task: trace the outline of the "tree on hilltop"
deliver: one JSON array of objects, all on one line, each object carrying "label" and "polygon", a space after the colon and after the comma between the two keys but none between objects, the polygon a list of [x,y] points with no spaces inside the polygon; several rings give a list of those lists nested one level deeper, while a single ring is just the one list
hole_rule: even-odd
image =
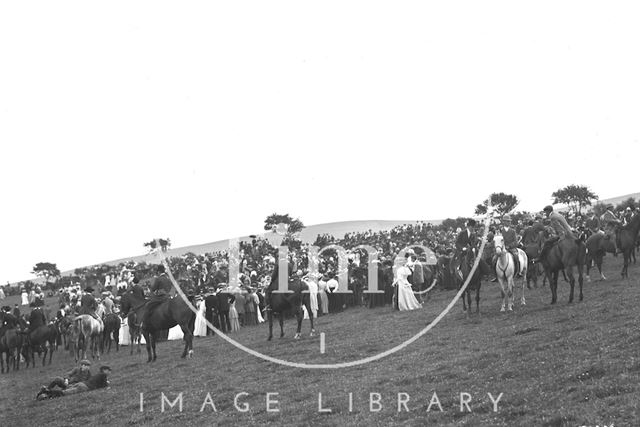
[{"label": "tree on hilltop", "polygon": [[579,216],[583,207],[590,206],[592,201],[598,200],[598,196],[585,186],[571,185],[559,189],[552,193],[553,201],[554,204],[565,204]]},{"label": "tree on hilltop", "polygon": [[43,277],[48,284],[50,278],[59,278],[61,274],[55,263],[45,262],[38,262],[33,268],[32,273],[39,277]]},{"label": "tree on hilltop", "polygon": [[267,230],[281,232],[281,230],[276,230],[279,224],[285,224],[286,230],[282,230],[287,234],[294,234],[300,232],[305,227],[301,220],[297,218],[293,218],[288,214],[281,214],[273,213],[266,218],[264,224],[264,230]]},{"label": "tree on hilltop", "polygon": [[158,239],[154,239],[150,241],[143,244],[144,247],[148,247],[149,248],[149,252],[153,252],[158,246],[158,242],[159,243],[160,249],[164,252],[166,252],[171,245],[171,242],[169,238],[164,239],[160,238]]},{"label": "tree on hilltop", "polygon": [[519,201],[515,195],[507,194],[502,192],[498,193],[492,193],[489,198],[482,203],[477,205],[475,209],[475,215],[483,215],[487,213],[489,199],[491,201],[491,205],[496,211],[499,215],[503,215],[508,213],[514,209],[518,205]]}]

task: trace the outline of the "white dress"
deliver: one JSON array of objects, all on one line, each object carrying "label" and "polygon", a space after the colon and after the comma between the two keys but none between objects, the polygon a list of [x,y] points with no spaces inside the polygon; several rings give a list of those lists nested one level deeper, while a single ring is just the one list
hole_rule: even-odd
[{"label": "white dress", "polygon": [[27,292],[25,291],[24,290],[21,294],[21,305],[29,305],[29,301]]},{"label": "white dress", "polygon": [[[311,280],[304,281],[309,286],[310,300],[310,308],[313,314],[313,319],[317,318],[318,306],[318,286],[315,282]],[[304,319],[308,319],[309,315],[307,311],[305,306],[303,304]]]},{"label": "white dress", "polygon": [[328,305],[327,286],[327,282],[321,279],[318,283],[318,295],[320,299],[321,307],[323,315],[324,314],[329,314]]},{"label": "white dress", "polygon": [[202,299],[199,303],[199,307],[196,316],[194,327],[194,336],[206,336],[207,332],[207,326],[205,316],[205,304]]},{"label": "white dress", "polygon": [[169,329],[168,337],[167,340],[178,340],[183,339],[184,335],[180,325],[177,325]]},{"label": "white dress", "polygon": [[396,275],[396,280],[395,284],[398,288],[398,306],[400,311],[419,309],[423,306],[418,301],[414,295],[411,285],[407,279],[408,276],[412,274],[411,270],[405,266],[397,268]]}]

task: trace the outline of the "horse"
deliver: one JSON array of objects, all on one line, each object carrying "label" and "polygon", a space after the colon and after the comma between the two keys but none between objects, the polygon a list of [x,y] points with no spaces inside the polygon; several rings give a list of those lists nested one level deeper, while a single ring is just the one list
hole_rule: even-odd
[{"label": "horse", "polygon": [[621,274],[623,278],[628,278],[628,267],[630,263],[633,252],[635,249],[636,241],[638,237],[638,233],[640,230],[640,214],[635,214],[626,226],[621,227],[619,234],[620,248],[623,255],[624,262]]},{"label": "horse", "polygon": [[137,320],[136,311],[130,311],[127,316],[127,325],[129,330],[130,340],[130,355],[134,354],[133,353],[133,349],[134,343],[137,343],[137,353],[141,352],[140,346],[141,342],[141,336],[140,325]]},{"label": "horse", "polygon": [[302,306],[304,305],[308,313],[311,327],[310,337],[316,333],[313,324],[313,316],[310,305],[310,295],[308,291],[308,285],[298,279],[290,280],[288,286],[289,293],[281,293],[277,292],[278,285],[279,271],[278,265],[276,265],[271,277],[271,282],[267,289],[268,300],[267,311],[269,326],[269,332],[268,341],[272,340],[273,314],[277,312],[281,331],[280,339],[284,336],[284,313],[289,310],[293,309],[295,313],[297,321],[297,331],[293,339],[300,339],[301,335],[302,320],[304,316]]},{"label": "horse", "polygon": [[517,248],[519,267],[519,271],[515,272],[515,262],[513,258],[513,254],[504,248],[504,242],[501,235],[497,235],[493,238],[497,256],[496,269],[496,276],[501,287],[501,291],[503,300],[500,312],[513,310],[514,277],[518,273],[523,277],[522,286],[522,291],[521,304],[525,306],[526,302],[524,292],[526,281],[526,274],[528,263],[528,258],[525,252],[521,249]]},{"label": "horse", "polygon": [[[195,314],[187,304],[179,295],[175,297],[166,299],[156,306],[149,314],[148,321],[143,321],[141,325],[141,332],[145,339],[148,356],[147,362],[151,362],[157,360],[156,347],[156,343],[160,332],[179,325],[183,333],[183,339],[185,342],[182,358],[193,356],[193,326],[195,318]],[[121,300],[121,307],[123,312],[130,313],[133,309],[137,319],[146,319],[147,304],[147,300],[129,291],[122,295]]]},{"label": "horse", "polygon": [[110,352],[112,341],[112,336],[114,341],[116,345],[116,351],[119,351],[119,332],[121,324],[120,318],[116,313],[110,313],[103,317],[104,327],[102,345],[103,351],[108,346],[107,352]]},{"label": "horse", "polygon": [[[6,331],[0,338],[0,372],[4,373],[8,373],[12,364],[14,371],[19,369],[21,352],[27,340],[27,332],[16,328],[14,328]],[[7,367],[5,372],[3,354],[6,354],[6,363]],[[26,360],[28,364],[28,357]]]},{"label": "horse", "polygon": [[557,303],[557,285],[559,272],[562,271],[568,279],[570,286],[569,304],[573,302],[574,294],[575,278],[573,272],[573,267],[577,268],[580,291],[579,300],[583,301],[583,270],[586,260],[586,245],[578,239],[576,239],[566,236],[556,241],[553,240],[545,242],[543,249],[539,258],[544,268],[546,276],[549,280],[552,296],[551,304]]},{"label": "horse", "polygon": [[74,319],[74,323],[79,332],[78,342],[81,335],[84,345],[81,347],[82,351],[82,358],[86,358],[87,350],[87,345],[88,343],[91,350],[92,358],[100,360],[100,352],[102,349],[102,336],[104,329],[104,324],[101,319],[88,314],[83,314],[78,316]]},{"label": "horse", "polygon": [[[482,276],[490,274],[490,268],[487,262],[481,258],[475,271],[462,295],[463,312],[469,317],[472,307],[471,294],[474,290],[476,294],[475,300],[476,302],[476,313],[480,315],[479,304],[480,298],[481,280]],[[458,282],[458,289],[461,288],[472,270],[476,257],[474,250],[466,250],[462,255],[460,260],[451,262],[455,265],[453,273]]]},{"label": "horse", "polygon": [[27,336],[27,347],[29,356],[32,363],[32,367],[35,368],[35,351],[39,355],[43,352],[42,366],[45,366],[46,362],[47,354],[49,354],[49,365],[51,364],[53,352],[57,349],[58,339],[58,328],[53,324],[39,326],[29,332]]},{"label": "horse", "polygon": [[68,350],[70,342],[69,339],[69,330],[73,322],[73,316],[67,315],[63,317],[58,321],[58,328],[60,335],[61,340],[65,350]]},{"label": "horse", "polygon": [[68,348],[71,354],[74,358],[76,363],[80,360],[81,353],[85,346],[85,342],[78,325],[72,322],[67,330],[67,340]]},{"label": "horse", "polygon": [[600,274],[600,280],[606,280],[606,278],[602,272],[602,265],[604,256],[608,252],[615,254],[616,247],[612,238],[602,233],[595,233],[588,237],[585,243],[586,249],[586,277],[588,282],[590,282],[590,268],[594,262]]},{"label": "horse", "polygon": [[[538,233],[535,239],[524,244],[523,243],[523,248],[528,260],[526,279],[527,288],[531,289],[530,283],[533,282],[533,287],[538,288],[538,278],[541,272],[542,273],[540,264],[538,260],[542,247],[543,235],[542,231]],[[544,287],[544,280],[543,285]]]}]

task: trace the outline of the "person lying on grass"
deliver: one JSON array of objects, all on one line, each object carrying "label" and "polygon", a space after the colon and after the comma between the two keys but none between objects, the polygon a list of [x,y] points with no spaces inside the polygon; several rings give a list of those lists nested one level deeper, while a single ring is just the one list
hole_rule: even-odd
[{"label": "person lying on grass", "polygon": [[109,388],[108,376],[111,372],[111,368],[108,366],[101,366],[98,374],[91,376],[88,380],[69,385],[66,389],[51,389],[41,390],[38,394],[37,399],[40,400],[59,397],[84,392],[101,388]]},{"label": "person lying on grass", "polygon": [[48,386],[42,386],[36,397],[36,398],[41,394],[49,391],[57,387],[62,390],[66,389],[71,385],[89,380],[91,376],[90,368],[91,362],[86,359],[80,361],[79,366],[74,368],[68,372],[62,377],[57,377],[52,380]]}]

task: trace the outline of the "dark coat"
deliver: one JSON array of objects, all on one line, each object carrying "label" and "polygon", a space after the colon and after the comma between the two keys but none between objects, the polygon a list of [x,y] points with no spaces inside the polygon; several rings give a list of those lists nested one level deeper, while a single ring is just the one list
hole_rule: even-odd
[{"label": "dark coat", "polygon": [[458,251],[460,251],[464,248],[470,248],[476,246],[476,237],[473,231],[469,234],[469,231],[467,229],[463,229],[456,237],[455,246]]}]

